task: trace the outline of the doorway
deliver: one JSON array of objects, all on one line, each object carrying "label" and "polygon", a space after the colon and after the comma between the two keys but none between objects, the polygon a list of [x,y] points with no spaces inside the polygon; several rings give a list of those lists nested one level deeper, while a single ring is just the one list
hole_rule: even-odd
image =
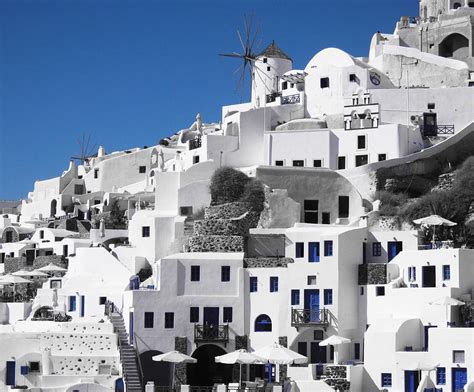
[{"label": "doorway", "polygon": [[403,249],[403,243],[399,241],[389,241],[388,244],[387,248],[388,254],[388,262],[389,262],[399,254]]},{"label": "doorway", "polygon": [[221,348],[215,345],[210,344],[206,344],[197,348],[192,355],[193,358],[197,359],[197,363],[187,365],[187,384],[194,386],[212,386],[216,383],[223,383],[227,384],[232,381],[233,365],[226,365],[215,362],[215,357],[226,354],[226,352]]},{"label": "doorway", "polygon": [[419,384],[420,378],[420,372],[417,370],[413,371],[405,371],[405,392],[416,392],[417,389]]},{"label": "doorway", "polygon": [[312,322],[320,320],[319,313],[320,308],[319,307],[319,289],[306,289],[304,292],[304,308],[306,312],[305,317],[305,322]]},{"label": "doorway", "polygon": [[323,363],[327,363],[327,347],[325,346],[320,346],[318,341],[314,341],[316,342],[311,342],[310,363],[314,364]]},{"label": "doorway", "polygon": [[464,391],[464,387],[467,383],[467,369],[465,368],[453,368],[452,371],[452,392],[462,392]]},{"label": "doorway", "polygon": [[434,266],[423,266],[422,269],[422,287],[436,287],[436,267]]}]

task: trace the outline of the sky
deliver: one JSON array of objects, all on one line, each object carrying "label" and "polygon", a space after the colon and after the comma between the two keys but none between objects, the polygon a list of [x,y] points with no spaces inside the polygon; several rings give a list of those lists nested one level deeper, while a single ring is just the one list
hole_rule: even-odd
[{"label": "sky", "polygon": [[77,139],[90,134],[91,143],[104,146],[108,152],[157,144],[160,139],[189,126],[199,111],[205,123],[220,121],[221,106],[239,102],[242,94],[235,89],[238,77],[234,72],[240,64],[239,60],[219,57],[219,53],[242,52],[236,31],[244,32],[244,15],[253,15],[253,30],[258,25],[260,29],[258,50],[263,50],[272,40],[293,59],[295,68],[303,68],[316,53],[327,47],[337,47],[355,56],[367,56],[372,35],[378,31],[391,33],[401,15],[414,16],[418,14],[418,0],[172,0],[28,0],[0,0],[0,200],[25,198],[34,187],[34,181],[58,176],[67,169],[70,157],[80,154]]}]

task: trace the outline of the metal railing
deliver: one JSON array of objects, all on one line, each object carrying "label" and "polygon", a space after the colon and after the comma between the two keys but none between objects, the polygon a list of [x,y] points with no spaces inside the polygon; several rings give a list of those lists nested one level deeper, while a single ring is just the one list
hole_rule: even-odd
[{"label": "metal railing", "polygon": [[189,150],[191,150],[199,148],[202,146],[202,138],[203,137],[199,136],[193,139],[189,140]]},{"label": "metal railing", "polygon": [[291,308],[291,326],[309,326],[314,325],[325,326],[329,325],[331,317],[328,309],[319,309],[315,310],[309,309],[297,309]]},{"label": "metal railing", "polygon": [[275,102],[277,98],[281,96],[281,92],[272,92],[274,93],[267,94],[266,97],[266,103],[270,103]]},{"label": "metal railing", "polygon": [[281,98],[281,103],[282,105],[289,104],[293,104],[300,103],[300,94],[293,94],[295,95],[283,96]]},{"label": "metal railing", "polygon": [[202,341],[222,341],[227,342],[229,339],[229,325],[218,325],[214,326],[202,325],[195,324],[194,329],[194,338],[195,342]]},{"label": "metal railing", "polygon": [[437,131],[438,135],[443,135],[454,134],[455,132],[455,126],[453,125],[438,125],[437,127]]}]

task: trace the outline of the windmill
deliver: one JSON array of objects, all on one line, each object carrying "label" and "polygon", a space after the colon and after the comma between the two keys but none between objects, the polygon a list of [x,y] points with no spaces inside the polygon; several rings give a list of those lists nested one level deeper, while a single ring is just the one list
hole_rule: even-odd
[{"label": "windmill", "polygon": [[234,75],[240,72],[240,77],[237,83],[236,90],[241,89],[241,102],[245,89],[245,81],[247,70],[248,70],[250,78],[253,87],[253,80],[255,76],[254,72],[263,72],[254,67],[254,63],[258,61],[257,56],[254,51],[254,48],[260,46],[261,40],[255,45],[260,32],[259,26],[257,26],[254,32],[252,32],[253,16],[252,14],[248,19],[244,13],[245,40],[238,29],[236,32],[242,47],[242,53],[235,52],[231,53],[219,54],[220,56],[240,59],[243,63],[234,71]]},{"label": "windmill", "polygon": [[76,139],[79,149],[79,156],[75,156],[71,157],[71,159],[78,160],[82,162],[83,163],[87,162],[88,160],[96,155],[94,152],[96,150],[97,146],[96,144],[91,144],[91,136],[90,134],[86,135],[84,132],[81,137]]}]

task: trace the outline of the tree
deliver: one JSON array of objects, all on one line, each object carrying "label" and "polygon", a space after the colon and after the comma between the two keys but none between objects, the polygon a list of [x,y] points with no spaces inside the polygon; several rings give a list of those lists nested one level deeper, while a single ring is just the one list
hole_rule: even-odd
[{"label": "tree", "polygon": [[211,179],[210,187],[211,197],[211,205],[217,205],[239,201],[242,197],[244,193],[246,184],[250,181],[249,177],[240,171],[229,167],[223,167],[216,170]]},{"label": "tree", "polygon": [[124,211],[120,209],[119,205],[118,200],[114,200],[111,205],[110,215],[109,218],[109,222],[108,222],[113,229],[118,229],[126,227],[127,222],[125,217],[125,213]]}]

